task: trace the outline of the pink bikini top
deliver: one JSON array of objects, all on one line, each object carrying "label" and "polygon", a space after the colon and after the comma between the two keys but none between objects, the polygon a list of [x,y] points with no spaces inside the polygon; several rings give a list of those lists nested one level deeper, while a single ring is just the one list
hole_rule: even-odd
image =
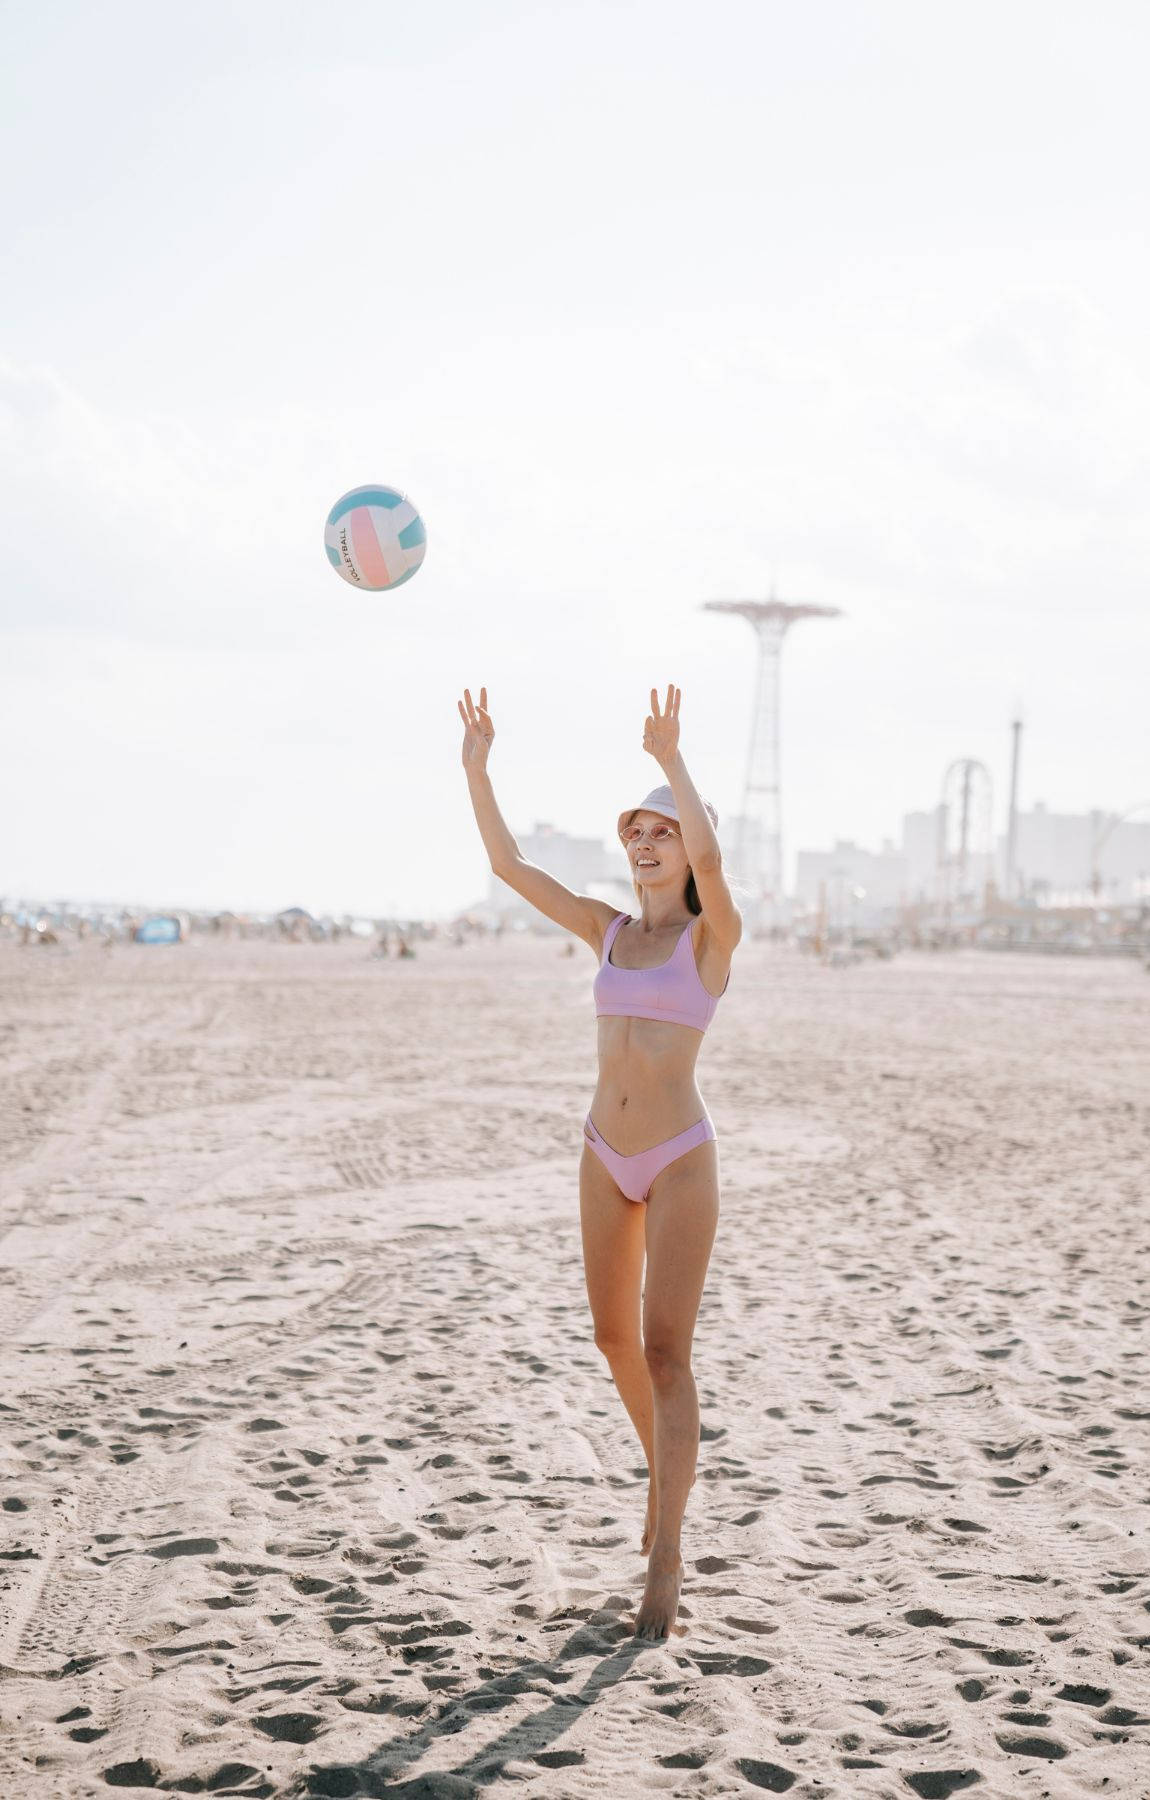
[{"label": "pink bikini top", "polygon": [[597,1016],[622,1016],[648,1018],[687,1025],[704,1033],[715,1013],[719,1000],[703,987],[696,964],[690,925],[683,930],[668,961],[654,967],[627,970],[610,963],[611,947],[620,928],[631,919],[631,915],[619,913],[607,928],[600,966],[593,985]]}]

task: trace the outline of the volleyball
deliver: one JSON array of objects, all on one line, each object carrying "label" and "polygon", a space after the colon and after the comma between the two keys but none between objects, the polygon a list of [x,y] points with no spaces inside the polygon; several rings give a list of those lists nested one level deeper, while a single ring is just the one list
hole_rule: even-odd
[{"label": "volleyball", "polygon": [[426,528],[416,508],[403,493],[385,485],[365,485],[346,492],[330,510],[325,527],[325,550],[331,565],[343,579],[360,589],[376,592],[397,587],[414,575],[422,563],[426,548]]}]

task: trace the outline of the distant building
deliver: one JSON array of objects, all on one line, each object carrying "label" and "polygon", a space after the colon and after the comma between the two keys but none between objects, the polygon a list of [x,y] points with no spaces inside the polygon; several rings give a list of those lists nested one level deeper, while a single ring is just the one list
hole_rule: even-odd
[{"label": "distant building", "polygon": [[[1091,894],[1094,873],[1098,875],[1098,898],[1118,905],[1150,897],[1150,820],[1118,820],[1116,815],[1101,811],[1079,814],[1051,813],[1043,803],[1036,803],[1032,811],[1018,813],[1015,864],[1021,892],[1060,901]],[[1000,862],[1005,862],[1005,837],[1000,840]]]},{"label": "distant building", "polygon": [[[1150,899],[1150,820],[1120,820],[1113,814],[1097,811],[1086,814],[1055,814],[1039,802],[1031,811],[1018,813],[1015,861],[1017,894],[1052,903],[1085,903],[1092,897],[1097,874],[1097,900],[1116,905]],[[796,870],[796,899],[809,905],[818,902],[821,884],[827,883],[828,903],[852,890],[863,890],[866,900],[855,899],[856,908],[884,907],[938,900],[948,893],[954,896],[957,877],[952,868],[948,883],[940,882],[939,862],[945,843],[945,810],[940,806],[903,815],[900,850],[888,841],[881,852],[872,852],[848,840],[839,840],[831,851],[800,850]],[[1004,833],[998,837],[995,854],[971,851],[967,864],[964,891],[980,901],[989,880],[1003,889],[1006,841]]]},{"label": "distant building", "polygon": [[911,879],[907,857],[888,840],[880,852],[872,852],[848,840],[839,840],[830,851],[800,850],[797,857],[795,899],[813,907],[825,895],[829,913],[846,917],[853,915],[860,922],[884,908],[896,906],[907,898]]}]

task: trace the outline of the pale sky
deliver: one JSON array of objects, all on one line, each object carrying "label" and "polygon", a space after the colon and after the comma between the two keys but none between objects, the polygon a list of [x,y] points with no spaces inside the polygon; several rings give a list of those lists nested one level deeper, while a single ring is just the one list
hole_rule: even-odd
[{"label": "pale sky", "polygon": [[[0,893],[444,915],[481,895],[487,872],[459,760],[458,692],[487,683],[497,734],[490,769],[507,822],[609,837],[617,812],[663,778],[639,744],[651,684],[679,683],[687,766],[723,815],[739,808],[752,692],[750,628],[698,610],[710,597],[779,595],[843,608],[844,618],[798,627],[784,654],[784,823],[788,855],[847,836],[878,848],[908,809],[934,805],[951,759],[977,755],[992,767],[1002,823],[1011,707],[1025,710],[1022,803],[1120,810],[1150,795],[1150,448],[1148,15],[1143,5],[1001,0],[947,7],[910,0],[712,0],[369,3],[31,4],[0,4]],[[395,597],[356,594],[325,561],[323,518],[342,491],[371,480],[403,488],[427,520],[425,566]]]}]

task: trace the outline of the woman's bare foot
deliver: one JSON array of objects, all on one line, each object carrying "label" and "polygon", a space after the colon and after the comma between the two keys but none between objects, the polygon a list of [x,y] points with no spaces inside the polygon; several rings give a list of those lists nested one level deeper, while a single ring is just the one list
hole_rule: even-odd
[{"label": "woman's bare foot", "polygon": [[667,1638],[675,1622],[684,1571],[682,1560],[676,1552],[672,1561],[652,1553],[643,1596],[638,1612],[633,1636],[655,1641]]}]

